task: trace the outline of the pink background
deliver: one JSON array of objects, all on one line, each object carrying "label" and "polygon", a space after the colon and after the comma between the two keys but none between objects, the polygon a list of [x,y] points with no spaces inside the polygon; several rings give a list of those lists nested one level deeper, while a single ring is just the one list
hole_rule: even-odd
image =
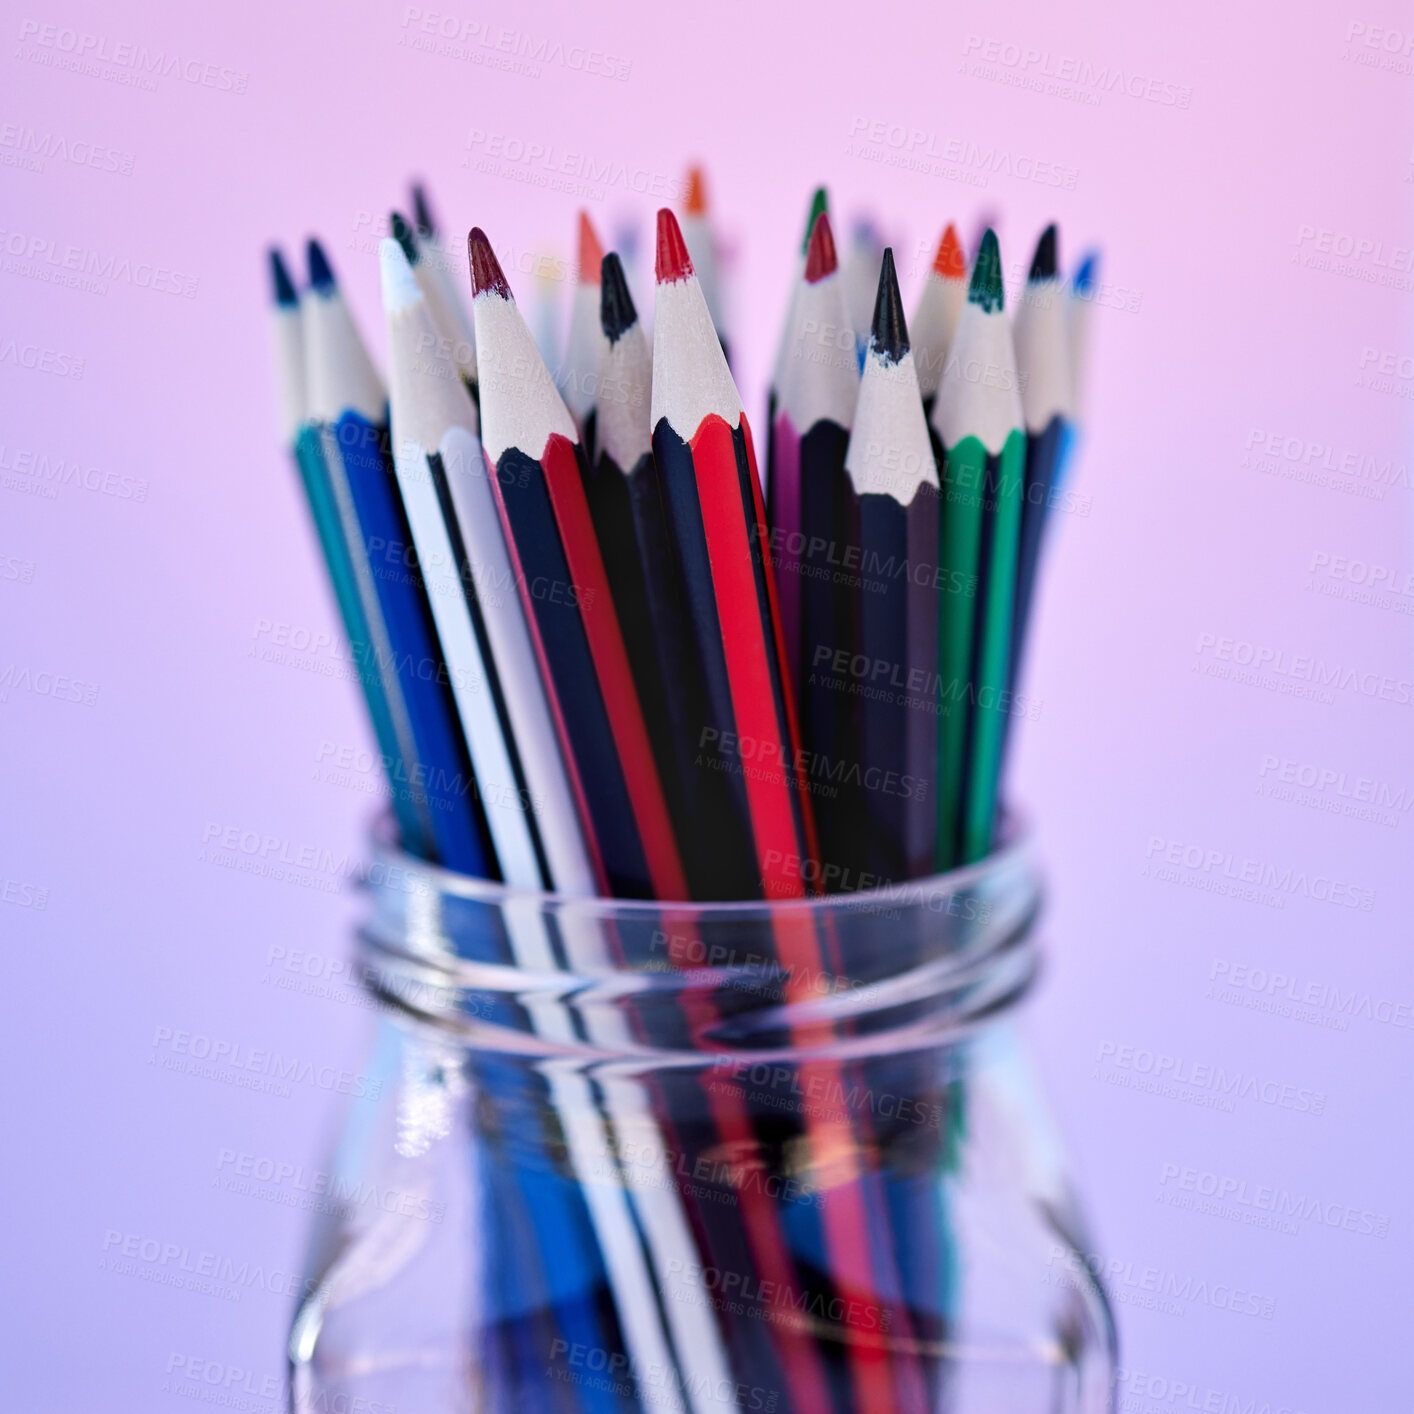
[{"label": "pink background", "polygon": [[[1369,820],[1266,793],[1284,761],[1414,794],[1410,446],[1414,39],[1398,5],[1198,5],[1163,19],[1108,7],[822,8],[809,24],[772,5],[723,4],[687,12],[544,4],[439,11],[476,38],[506,29],[546,56],[516,72],[410,46],[421,31],[400,5],[63,5],[8,8],[0,105],[0,671],[14,666],[0,709],[7,1159],[0,1167],[8,1240],[0,1363],[12,1404],[29,1411],[182,1409],[167,1372],[184,1359],[221,1362],[278,1384],[287,1298],[251,1288],[235,1304],[112,1271],[105,1258],[133,1234],[285,1272],[299,1265],[306,1214],[223,1189],[223,1150],[318,1166],[335,1116],[334,1096],[307,1084],[283,1099],[161,1070],[161,1027],[359,1069],[367,1012],[275,985],[270,948],[307,949],[325,974],[345,955],[352,898],[205,863],[203,836],[226,826],[356,855],[374,796],[323,778],[331,754],[370,746],[353,688],[316,652],[289,666],[256,657],[263,622],[332,633],[335,619],[276,425],[261,250],[321,233],[373,344],[382,346],[374,246],[387,207],[422,173],[450,232],[485,225],[529,309],[534,254],[570,258],[575,206],[585,203],[605,237],[630,218],[647,244],[655,200],[700,155],[730,243],[738,372],[756,420],[808,187],[825,179],[837,214],[876,210],[895,239],[910,308],[942,220],[994,212],[1013,272],[1047,219],[1060,220],[1065,263],[1092,241],[1105,248],[1077,507],[1057,521],[1029,684],[1044,705],[1021,739],[1018,795],[1038,822],[1052,883],[1049,974],[1028,1022],[1119,1299],[1128,1410],[1177,1409],[1176,1383],[1203,1408],[1393,1411],[1407,1406],[1411,1375],[1411,812]],[[1185,1169],[1318,1200],[1337,1222],[1280,1232],[1168,1203]],[[1370,999],[1342,1028],[1261,1009],[1263,980],[1221,1000],[1209,982],[1246,966]],[[1215,1110],[1192,1085],[1156,1095],[1134,1085],[1157,1057],[1259,1077],[1269,1096],[1319,1094],[1321,1115],[1248,1098]],[[182,58],[153,90],[62,68],[67,30]],[[1223,677],[1223,639],[1341,670],[1325,701]],[[1268,888],[1282,906],[1210,891],[1226,857],[1334,881],[1368,910]],[[1396,485],[1336,471],[1323,484],[1265,472],[1250,442],[1393,462]],[[1200,1298],[1150,1309],[1145,1268],[1194,1290],[1239,1287],[1274,1303],[1271,1319],[1234,1314]],[[584,195],[522,181],[531,145],[611,173]],[[1044,68],[1133,78],[1095,103],[1023,86]],[[114,267],[104,287],[70,289],[36,275],[71,246]],[[1381,567],[1397,589],[1368,604],[1330,571],[1339,558]],[[91,706],[31,690],[41,671],[99,687]],[[25,469],[37,455],[83,468],[64,485]],[[175,272],[191,297],[144,288],[149,266]],[[885,163],[891,135],[932,167]],[[600,56],[622,79],[582,71],[588,50]],[[884,144],[853,148],[878,122]],[[476,171],[496,137],[499,167]]]}]

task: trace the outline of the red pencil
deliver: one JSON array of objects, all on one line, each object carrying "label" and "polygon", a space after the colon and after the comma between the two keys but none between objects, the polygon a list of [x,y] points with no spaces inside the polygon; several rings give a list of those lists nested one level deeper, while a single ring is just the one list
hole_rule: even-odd
[{"label": "red pencil", "polygon": [[[818,867],[809,799],[798,784],[799,741],[765,536],[764,517],[751,433],[675,218],[667,209],[659,211],[652,404],[653,443],[679,575],[720,736],[703,751],[720,750],[727,770],[740,782],[745,825],[754,841],[763,895],[768,898],[799,898],[814,890]],[[818,1103],[802,1121],[820,1177],[822,1223],[832,1279],[839,1294],[865,1311],[881,1309],[869,1236],[874,1227],[862,1175],[872,1164],[845,1108]],[[864,1331],[847,1320],[841,1331],[856,1408],[883,1413],[909,1406],[903,1390],[896,1390],[890,1354],[876,1329]],[[811,979],[831,971],[810,917],[781,913],[772,927],[789,1003],[814,994]],[[784,1327],[777,1336],[795,1402],[805,1411],[830,1407],[819,1347],[803,1332]],[[763,1279],[796,1285],[773,1212],[741,1195],[753,1256]],[[724,1142],[757,1145],[748,1114],[749,1094],[713,1085],[711,1107]],[[823,1061],[802,1066],[802,1082],[818,1076],[820,1094],[848,1093],[836,1063]],[[796,1045],[820,1045],[832,1036],[828,1022],[792,1028]]]}]

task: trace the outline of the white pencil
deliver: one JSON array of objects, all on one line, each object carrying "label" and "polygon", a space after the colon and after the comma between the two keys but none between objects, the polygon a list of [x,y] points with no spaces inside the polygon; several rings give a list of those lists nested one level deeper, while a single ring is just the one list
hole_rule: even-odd
[{"label": "white pencil", "polygon": [[[466,391],[418,362],[418,343],[433,326],[431,312],[397,241],[385,240],[380,248],[389,337],[395,463],[447,658],[475,659],[483,688],[475,702],[458,700],[504,879],[527,896],[507,899],[502,909],[516,966],[533,975],[548,976],[559,970],[538,891],[554,888],[563,894],[590,894],[595,881],[581,843],[577,859],[565,859],[569,840],[558,839],[559,874],[550,874],[549,851],[539,839],[537,802],[528,783],[533,773],[544,785],[560,760],[542,693],[539,727],[530,711],[528,751],[518,749],[509,706],[513,694],[524,721],[531,704],[524,689],[539,682],[522,616],[518,636],[511,616],[522,613],[509,576],[497,587],[462,540],[462,530],[477,518],[500,535],[488,487],[481,503],[467,483],[487,481],[476,435],[476,411]],[[629,1352],[642,1368],[672,1368],[672,1354],[658,1312],[653,1283],[627,1195],[616,1171],[614,1138],[578,1059],[543,1061],[541,1066],[602,1251]],[[571,1013],[558,994],[528,990],[521,997],[538,1035],[572,1048],[582,1044]],[[563,930],[572,967],[604,970],[608,963],[595,919]],[[524,653],[496,661],[489,630],[493,616],[501,622],[500,642],[523,638]],[[562,821],[576,818],[567,780],[561,783],[553,808]],[[492,782],[514,781],[514,798],[495,799]],[[483,606],[477,591],[477,570],[496,603]],[[450,486],[454,480],[462,489],[462,516]],[[674,1389],[666,1407],[681,1408]],[[543,759],[546,745],[554,752],[553,762]],[[499,558],[509,574],[503,541]],[[644,1118],[635,1110],[634,1125],[641,1129]],[[615,1041],[630,1039],[616,1030]]]}]

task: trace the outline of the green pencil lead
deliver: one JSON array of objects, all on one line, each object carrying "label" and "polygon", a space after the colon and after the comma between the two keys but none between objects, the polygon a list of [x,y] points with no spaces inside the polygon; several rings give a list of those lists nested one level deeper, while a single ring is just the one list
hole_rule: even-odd
[{"label": "green pencil lead", "polygon": [[984,234],[975,260],[968,293],[968,302],[979,306],[987,313],[1001,312],[1004,304],[1002,273],[998,241],[994,231],[989,227]]},{"label": "green pencil lead", "polygon": [[802,241],[801,248],[802,257],[808,252],[810,236],[815,224],[817,217],[828,209],[827,192],[825,186],[819,186],[814,191]]}]

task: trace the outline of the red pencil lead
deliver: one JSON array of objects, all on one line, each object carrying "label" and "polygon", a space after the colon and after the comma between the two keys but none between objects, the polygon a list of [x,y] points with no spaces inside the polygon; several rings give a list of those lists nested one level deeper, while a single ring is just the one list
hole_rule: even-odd
[{"label": "red pencil lead", "polygon": [[805,278],[808,283],[815,284],[837,269],[837,255],[831,227],[827,213],[821,210],[812,228],[807,248]]},{"label": "red pencil lead", "polygon": [[514,300],[511,291],[489,241],[482,229],[478,227],[471,229],[468,238],[468,250],[474,296],[490,292],[498,295],[507,300]]},{"label": "red pencil lead", "polygon": [[685,213],[691,215],[704,215],[707,209],[706,191],[702,170],[697,164],[689,168],[684,205]]},{"label": "red pencil lead", "polygon": [[578,246],[579,283],[598,286],[601,278],[601,267],[604,256],[604,251],[587,213],[583,210],[579,211]]},{"label": "red pencil lead", "polygon": [[949,222],[940,241],[933,264],[934,272],[945,278],[963,278],[966,274],[966,262],[963,250],[954,225]]},{"label": "red pencil lead", "polygon": [[662,207],[657,215],[656,281],[660,284],[667,284],[686,279],[694,274],[694,268],[676,218],[670,209]]}]

